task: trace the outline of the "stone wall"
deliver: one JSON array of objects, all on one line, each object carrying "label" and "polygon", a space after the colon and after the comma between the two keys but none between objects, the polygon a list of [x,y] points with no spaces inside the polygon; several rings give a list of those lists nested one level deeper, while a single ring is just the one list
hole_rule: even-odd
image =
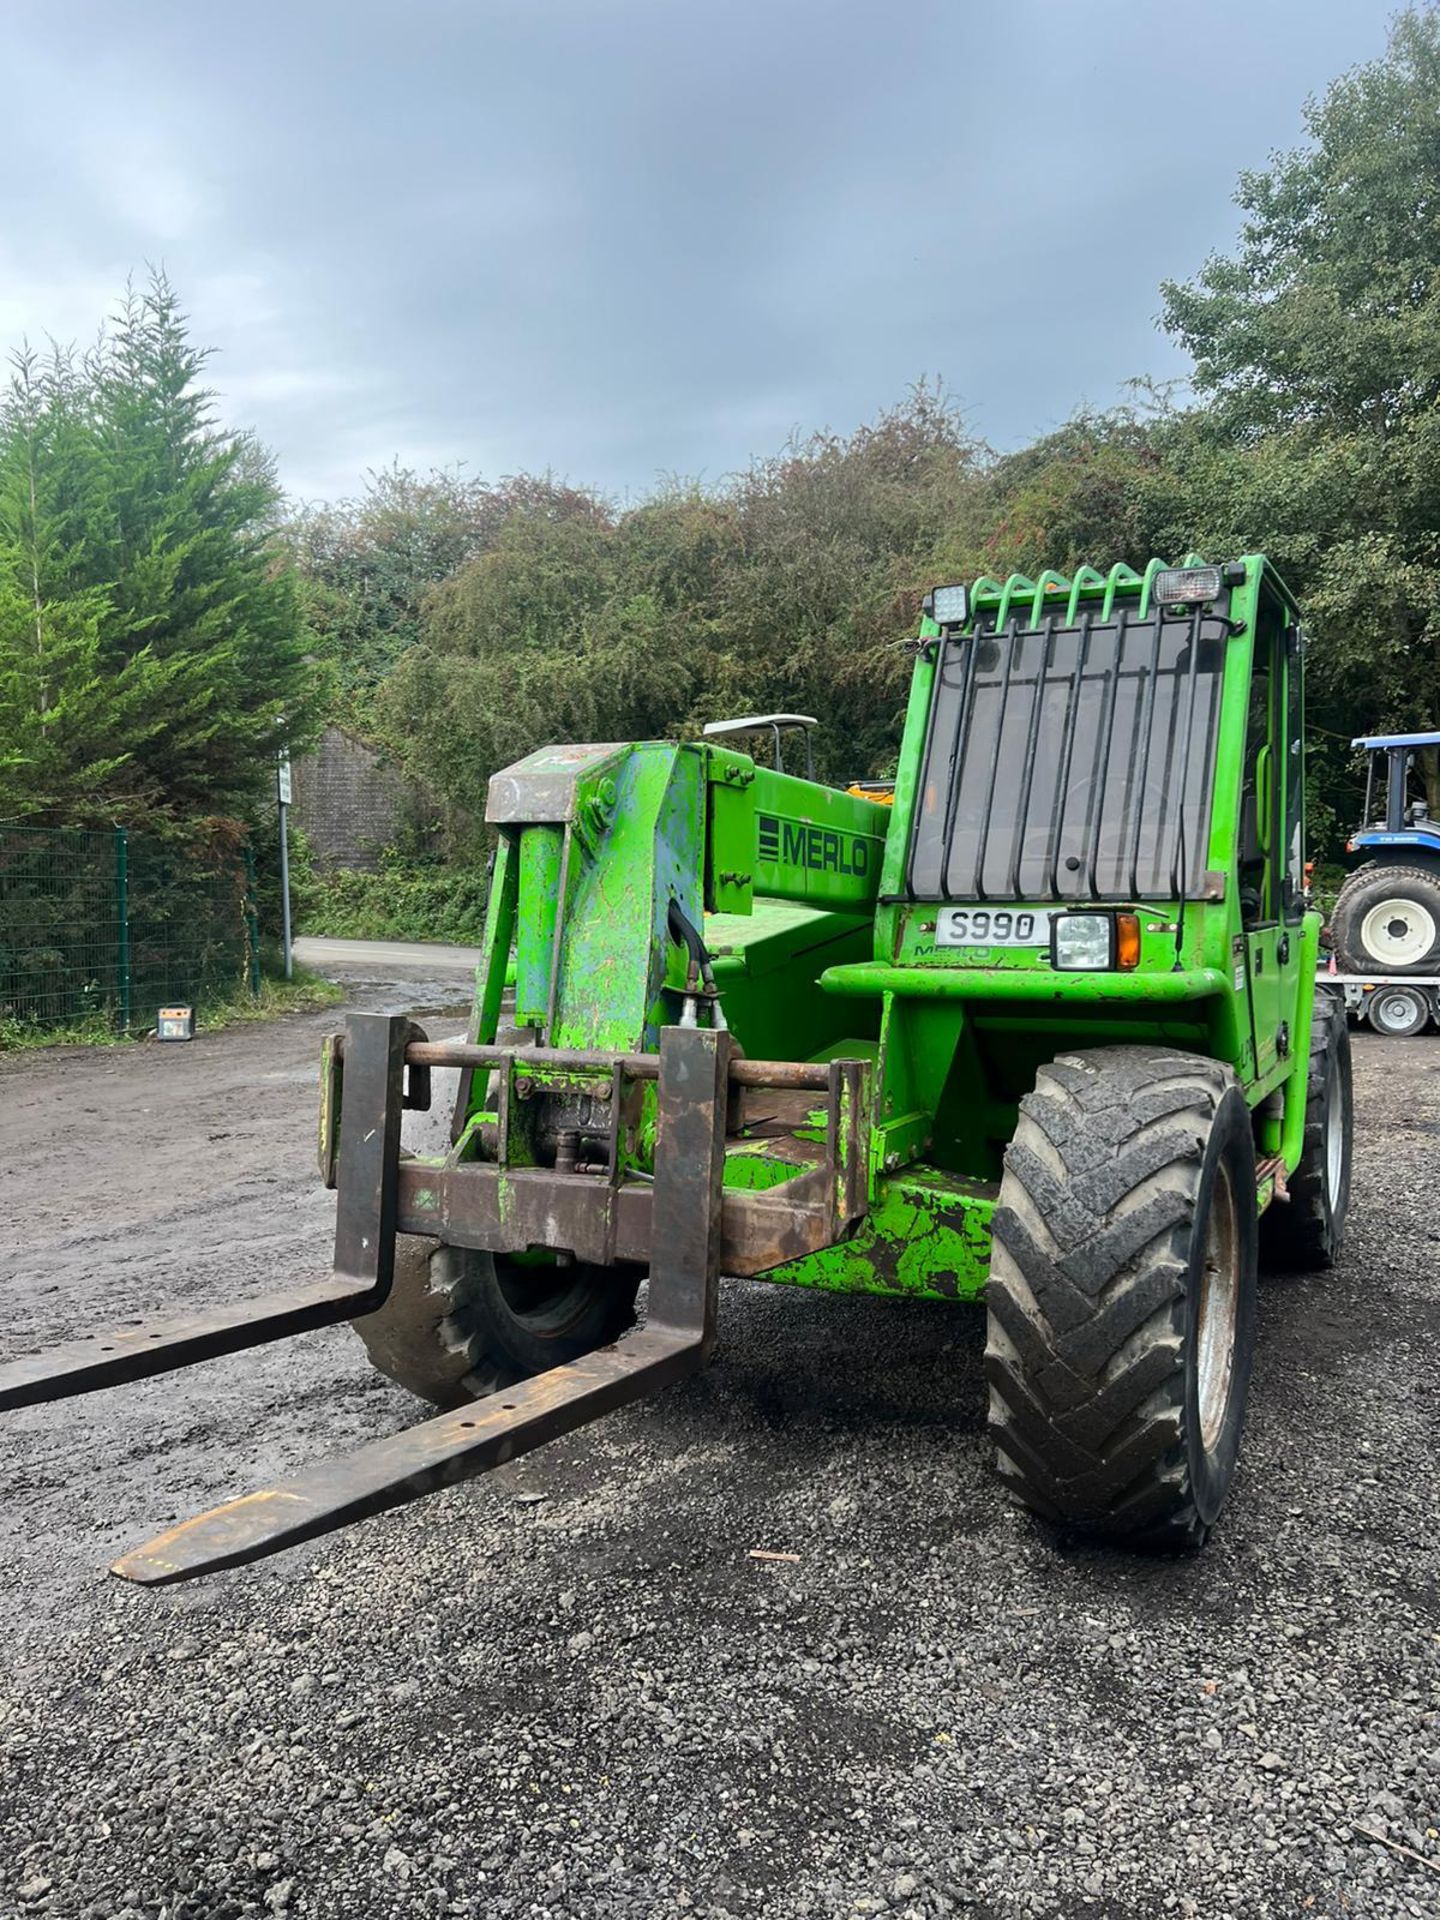
[{"label": "stone wall", "polygon": [[293,820],[308,838],[319,868],[376,868],[381,850],[426,810],[425,795],[376,750],[333,724],[326,729],[314,751],[293,763]]}]

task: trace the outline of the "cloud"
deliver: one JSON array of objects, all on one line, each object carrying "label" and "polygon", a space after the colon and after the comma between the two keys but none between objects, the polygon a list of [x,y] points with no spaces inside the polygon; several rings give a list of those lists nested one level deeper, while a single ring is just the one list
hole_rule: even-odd
[{"label": "cloud", "polygon": [[1188,273],[1232,235],[1234,173],[1299,137],[1302,96],[1383,44],[1383,19],[1349,0],[1208,0],[1204,44],[1224,51],[1224,80],[1197,54],[1195,18],[1148,0],[916,0],[885,10],[863,0],[735,0],[707,8],[657,0],[409,0],[250,0],[244,9],[196,8],[179,0],[71,0],[62,8],[20,0],[7,11],[8,106],[0,121],[0,177],[11,183],[0,228],[0,338],[90,337],[131,271],[163,262],[189,308],[228,418],[259,431],[296,494],[354,491],[368,466],[462,461],[483,474],[546,468],[617,491],[643,489],[661,472],[724,474],[808,427],[849,428],[897,399],[921,373],[944,379],[993,442],[1013,445],[1061,421],[1078,400],[1109,404],[1131,374],[1179,372],[1177,354],[1153,329],[1161,277]]},{"label": "cloud", "polygon": [[97,207],[109,209],[113,219],[130,227],[160,248],[189,238],[205,224],[213,225],[219,216],[218,198],[191,166],[173,154],[166,154],[157,140],[138,140],[131,134],[120,151],[95,152],[91,155],[90,182]]}]

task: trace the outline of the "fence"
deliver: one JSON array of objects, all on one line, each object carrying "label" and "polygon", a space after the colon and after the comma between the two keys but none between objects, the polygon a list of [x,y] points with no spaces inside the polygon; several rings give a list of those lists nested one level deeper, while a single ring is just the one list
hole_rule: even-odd
[{"label": "fence", "polygon": [[252,866],[247,856],[110,830],[0,827],[0,1032],[11,1023],[39,1028],[95,1020],[124,1032],[153,1026],[158,1007],[171,1004],[200,1005],[248,986],[258,993],[258,950]]}]

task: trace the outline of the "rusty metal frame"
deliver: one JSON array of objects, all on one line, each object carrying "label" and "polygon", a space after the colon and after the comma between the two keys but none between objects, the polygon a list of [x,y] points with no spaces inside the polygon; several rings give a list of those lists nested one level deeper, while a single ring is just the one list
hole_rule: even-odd
[{"label": "rusty metal frame", "polygon": [[[493,1070],[497,1078],[494,1158],[445,1165],[402,1162],[399,1172],[399,1231],[498,1254],[552,1246],[593,1264],[650,1263],[656,1242],[654,1186],[623,1175],[622,1138],[634,1088],[659,1076],[659,1057],[430,1042],[409,1048],[406,1059],[443,1067]],[[809,1091],[824,1095],[827,1137],[821,1162],[766,1190],[726,1190],[719,1229],[722,1272],[746,1277],[812,1254],[844,1238],[864,1214],[868,1203],[867,1065],[855,1059],[826,1063],[753,1061],[731,1056],[727,1087]],[[573,1087],[576,1076],[590,1076],[604,1089],[609,1116],[604,1170],[575,1174],[532,1164],[510,1151],[517,1109],[539,1092]]]},{"label": "rusty metal frame", "polygon": [[[403,1016],[354,1015],[325,1052],[321,1159],[337,1185],[334,1276],[323,1285],[159,1323],[136,1323],[0,1367],[0,1410],[124,1383],[374,1311],[389,1297],[397,1231],[439,1234],[456,1244],[500,1251],[541,1244],[607,1264],[630,1259],[650,1268],[647,1324],[615,1345],[195,1519],[117,1561],[114,1571],[143,1584],[167,1583],[247,1562],[493,1467],[702,1367],[714,1341],[718,1275],[756,1272],[832,1243],[861,1216],[866,1194],[865,1067],[854,1060],[825,1064],[746,1062],[723,1030],[666,1028],[657,1055],[611,1055],[434,1043]],[[820,1163],[767,1191],[725,1191],[727,1123],[736,1086],[823,1091],[827,1102],[826,1148]],[[499,1157],[440,1167],[399,1157],[401,1110],[428,1104],[432,1066],[499,1069]],[[533,1165],[509,1152],[511,1109],[548,1088],[574,1086],[576,1076],[590,1077],[609,1094],[608,1165],[587,1171]],[[656,1081],[657,1142],[653,1180],[627,1176],[619,1146],[643,1083]]]},{"label": "rusty metal frame", "polygon": [[646,1326],[606,1348],[303,1474],[194,1518],[115,1562],[113,1572],[144,1585],[169,1584],[249,1562],[492,1469],[618,1406],[645,1396],[703,1367],[714,1340],[719,1269],[725,1107],[733,1042],[724,1032],[670,1028],[661,1035],[654,1251]]}]

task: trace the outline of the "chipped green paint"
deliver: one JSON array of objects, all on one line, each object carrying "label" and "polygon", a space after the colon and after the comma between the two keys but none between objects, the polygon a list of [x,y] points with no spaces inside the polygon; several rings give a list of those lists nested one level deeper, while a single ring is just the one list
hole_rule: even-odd
[{"label": "chipped green paint", "polygon": [[724,1173],[724,1184],[727,1189],[764,1192],[809,1170],[806,1166],[767,1152],[763,1143],[748,1143],[727,1151]]},{"label": "chipped green paint", "polygon": [[554,1092],[566,1091],[591,1095],[602,1099],[610,1096],[613,1082],[609,1075],[575,1070],[553,1069],[540,1064],[533,1065],[523,1058],[516,1064],[515,1085],[534,1090]]},{"label": "chipped green paint", "polygon": [[565,839],[560,828],[539,824],[525,833],[519,847],[520,890],[527,907],[516,928],[516,1021],[519,1026],[540,1025],[546,1021],[549,1003]]},{"label": "chipped green paint", "polygon": [[917,1166],[883,1182],[870,1212],[851,1238],[808,1257],[771,1269],[760,1277],[768,1281],[838,1292],[875,1294],[914,1299],[949,1300],[978,1298],[988,1276],[991,1216],[995,1205],[995,1188],[964,1181],[933,1168]]}]

